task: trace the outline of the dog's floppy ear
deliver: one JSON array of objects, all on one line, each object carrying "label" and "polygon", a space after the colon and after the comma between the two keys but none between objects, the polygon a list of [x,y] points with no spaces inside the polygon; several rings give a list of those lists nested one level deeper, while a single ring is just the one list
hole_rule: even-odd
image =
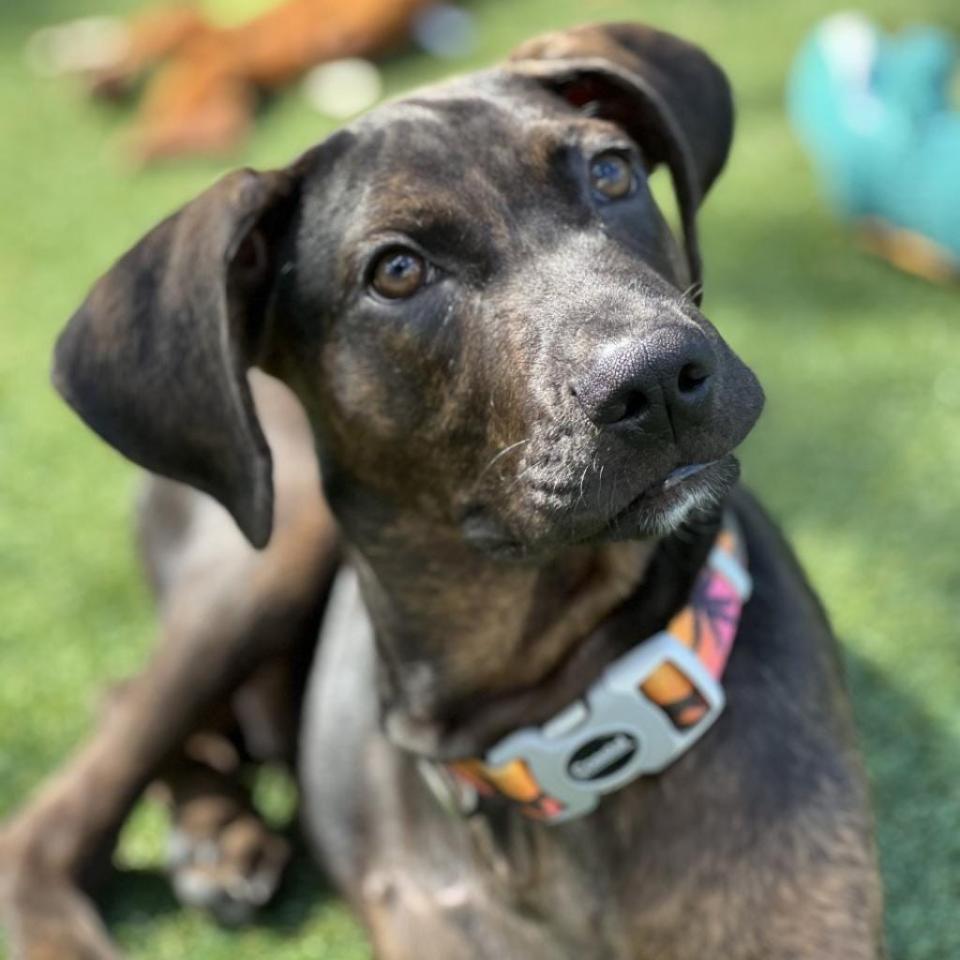
[{"label": "dog's floppy ear", "polygon": [[733,108],[730,88],[724,73],[701,49],[674,36],[636,23],[583,26],[534,38],[513,52],[508,66],[513,71],[536,78],[575,106],[589,108],[593,114],[613,121],[625,128],[642,150],[649,170],[662,163],[669,167],[683,225],[685,249],[692,280],[699,290],[702,274],[695,219],[697,209],[726,161],[733,133]]},{"label": "dog's floppy ear", "polygon": [[258,422],[246,374],[255,360],[274,267],[275,238],[294,207],[298,176],[295,168],[261,174],[247,169],[229,174],[151,231],[101,278],[61,335],[55,350],[53,381],[59,392],[92,429],[132,460],[151,471],[189,484],[214,496],[228,509],[247,538],[258,548],[268,542],[272,524],[272,464],[269,448]]}]

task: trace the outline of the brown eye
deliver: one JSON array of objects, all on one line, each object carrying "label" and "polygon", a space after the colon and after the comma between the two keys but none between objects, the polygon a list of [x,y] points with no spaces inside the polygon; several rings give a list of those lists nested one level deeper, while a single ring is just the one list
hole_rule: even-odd
[{"label": "brown eye", "polygon": [[590,177],[592,185],[603,197],[613,200],[623,198],[631,192],[634,184],[633,169],[628,159],[618,153],[606,152],[600,154],[593,159],[590,166]]},{"label": "brown eye", "polygon": [[371,278],[372,287],[380,296],[390,299],[399,299],[408,298],[418,291],[426,280],[427,270],[423,257],[413,251],[401,249],[395,249],[384,254],[376,261]]}]

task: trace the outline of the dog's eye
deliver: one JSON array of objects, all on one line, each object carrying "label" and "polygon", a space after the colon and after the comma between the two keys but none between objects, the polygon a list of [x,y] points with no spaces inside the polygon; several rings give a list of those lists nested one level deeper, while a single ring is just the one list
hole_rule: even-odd
[{"label": "dog's eye", "polygon": [[427,278],[427,266],[422,256],[412,250],[396,248],[380,256],[375,263],[371,275],[371,284],[376,293],[387,299],[407,299],[419,290]]},{"label": "dog's eye", "polygon": [[593,188],[605,198],[613,200],[621,199],[630,194],[634,186],[634,178],[632,166],[628,159],[619,153],[611,151],[607,151],[598,155],[592,159],[590,166],[590,177]]}]

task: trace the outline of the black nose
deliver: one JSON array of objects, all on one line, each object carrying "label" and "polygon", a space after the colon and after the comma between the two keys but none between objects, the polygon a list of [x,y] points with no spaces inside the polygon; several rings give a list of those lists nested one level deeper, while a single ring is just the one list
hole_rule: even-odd
[{"label": "black nose", "polygon": [[570,386],[587,417],[600,427],[645,425],[665,411],[675,431],[697,421],[706,409],[712,391],[716,362],[712,347],[698,330],[660,330],[649,339],[621,342],[605,347],[589,372]]}]

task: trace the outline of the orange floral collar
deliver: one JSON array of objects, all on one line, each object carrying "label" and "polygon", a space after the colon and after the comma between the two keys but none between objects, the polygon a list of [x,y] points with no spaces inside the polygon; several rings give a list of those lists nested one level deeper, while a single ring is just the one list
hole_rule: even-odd
[{"label": "orange floral collar", "polygon": [[480,797],[502,797],[518,805],[525,815],[549,823],[560,823],[590,813],[602,797],[641,776],[658,773],[677,760],[703,736],[722,711],[726,700],[720,682],[733,647],[743,610],[752,590],[743,536],[733,516],[727,513],[709,557],[696,579],[689,603],[672,618],[665,630],[645,640],[610,665],[583,696],[542,726],[523,728],[504,737],[480,759],[466,759],[444,764],[422,762],[423,774],[441,799],[454,800],[461,811],[475,809]]}]

